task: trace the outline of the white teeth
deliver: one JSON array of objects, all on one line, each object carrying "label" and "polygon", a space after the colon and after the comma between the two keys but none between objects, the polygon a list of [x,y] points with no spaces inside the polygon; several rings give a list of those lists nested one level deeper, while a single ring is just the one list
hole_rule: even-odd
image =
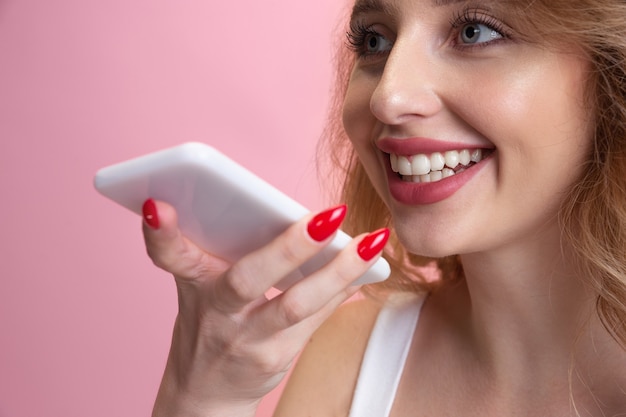
[{"label": "white teeth", "polygon": [[398,156],[398,162],[397,160],[398,168],[398,172],[402,175],[412,175],[412,170],[411,163],[407,157],[402,156]]},{"label": "white teeth", "polygon": [[437,152],[432,154],[430,158],[431,168],[432,171],[439,171],[443,169],[445,165],[445,159],[444,157],[441,153]]},{"label": "white teeth", "polygon": [[459,152],[455,151],[449,151],[444,154],[444,155],[446,166],[447,166],[453,169],[459,164]]},{"label": "white teeth", "polygon": [[442,171],[438,170],[440,171],[434,171],[430,173],[430,178],[431,182],[435,182],[440,180],[443,179],[443,175]]},{"label": "white teeth", "polygon": [[[422,175],[416,175],[404,177],[405,181],[410,181],[416,183],[425,183],[436,182],[444,178],[442,171],[433,171],[428,174]],[[454,171],[450,170],[451,171],[454,176]]]},{"label": "white teeth", "polygon": [[444,168],[442,171],[443,178],[446,178],[455,175],[455,171],[452,169],[448,168]]},{"label": "white teeth", "polygon": [[428,174],[431,170],[431,165],[429,157],[423,154],[418,154],[420,155],[415,155],[412,159],[411,163],[412,169],[412,175],[424,175]]},{"label": "white teeth", "polygon": [[471,162],[471,158],[470,151],[468,150],[462,150],[459,154],[459,161],[461,165],[467,165]]},{"label": "white teeth", "polygon": [[443,153],[435,152],[429,155],[425,154],[418,154],[410,156],[405,156],[394,154],[390,154],[390,161],[392,170],[403,176],[405,181],[410,181],[420,183],[435,182],[464,171],[470,164],[480,162],[483,158],[483,153],[481,149],[468,150],[467,148],[462,150],[454,150]]},{"label": "white teeth", "polygon": [[399,171],[398,166],[398,158],[397,154],[390,154],[390,160],[392,169],[394,172],[398,172]]},{"label": "white teeth", "polygon": [[476,163],[481,161],[482,159],[482,150],[480,149],[475,149],[475,150],[471,152],[471,156],[470,159],[471,161]]}]

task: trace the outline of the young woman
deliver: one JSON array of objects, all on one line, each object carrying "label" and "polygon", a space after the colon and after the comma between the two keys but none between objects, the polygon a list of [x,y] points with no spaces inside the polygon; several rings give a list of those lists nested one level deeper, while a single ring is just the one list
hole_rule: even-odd
[{"label": "young woman", "polygon": [[[172,208],[160,202],[146,201],[144,231],[149,254],[157,265],[174,274],[179,292],[180,310],[173,335],[172,348],[153,416],[253,416],[261,398],[277,385],[302,347],[306,345],[277,409],[276,416],[626,416],[626,35],[626,2],[619,0],[477,0],[357,0],[352,12],[348,37],[350,54],[342,66],[345,82],[340,81],[342,127],[335,123],[330,149],[345,171],[344,199],[349,207],[343,227],[357,237],[332,263],[269,301],[263,295],[280,278],[325,245],[347,213],[344,205],[302,220],[269,245],[231,266],[199,249],[180,236]],[[350,284],[377,258],[385,245],[395,270],[388,282],[366,289],[371,296],[335,309],[359,290]]]}]

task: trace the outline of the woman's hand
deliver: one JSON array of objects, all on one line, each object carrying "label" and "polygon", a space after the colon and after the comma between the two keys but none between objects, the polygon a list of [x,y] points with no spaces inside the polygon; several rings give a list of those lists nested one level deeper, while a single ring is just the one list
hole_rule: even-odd
[{"label": "woman's hand", "polygon": [[185,238],[178,229],[175,210],[165,203],[148,200],[144,205],[144,233],[148,254],[156,265],[174,275],[178,291],[179,311],[174,329],[170,354],[152,416],[253,416],[261,398],[278,385],[298,353],[321,323],[343,302],[359,290],[351,285],[375,260],[387,241],[389,231],[385,229],[355,239],[329,264],[270,300],[264,295],[270,288],[320,250],[329,242],[345,216],[345,205],[302,219],[266,246],[244,257],[232,265],[205,252]]}]

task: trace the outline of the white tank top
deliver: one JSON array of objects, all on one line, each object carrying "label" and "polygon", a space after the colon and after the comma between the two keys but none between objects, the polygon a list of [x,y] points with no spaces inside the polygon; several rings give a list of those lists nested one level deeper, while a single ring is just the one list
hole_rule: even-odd
[{"label": "white tank top", "polygon": [[379,314],[372,330],[361,366],[350,410],[349,417],[388,417],[391,410],[422,307],[426,295],[404,294],[399,294],[391,297]]}]

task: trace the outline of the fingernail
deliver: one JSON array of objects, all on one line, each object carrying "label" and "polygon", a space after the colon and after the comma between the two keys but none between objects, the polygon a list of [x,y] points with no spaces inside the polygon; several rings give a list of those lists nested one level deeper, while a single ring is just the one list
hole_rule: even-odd
[{"label": "fingernail", "polygon": [[142,212],[144,220],[150,227],[154,229],[158,229],[160,225],[157,211],[155,202],[151,199],[147,199],[144,203],[142,208]]},{"label": "fingernail", "polygon": [[360,257],[365,261],[369,261],[382,251],[388,240],[390,235],[390,231],[386,227],[378,230],[371,233],[363,238],[363,240],[359,243],[357,251]]},{"label": "fingernail", "polygon": [[347,205],[341,205],[336,207],[326,210],[316,215],[308,224],[307,230],[312,239],[319,242],[326,240],[329,237],[338,229],[345,217],[347,210]]}]

